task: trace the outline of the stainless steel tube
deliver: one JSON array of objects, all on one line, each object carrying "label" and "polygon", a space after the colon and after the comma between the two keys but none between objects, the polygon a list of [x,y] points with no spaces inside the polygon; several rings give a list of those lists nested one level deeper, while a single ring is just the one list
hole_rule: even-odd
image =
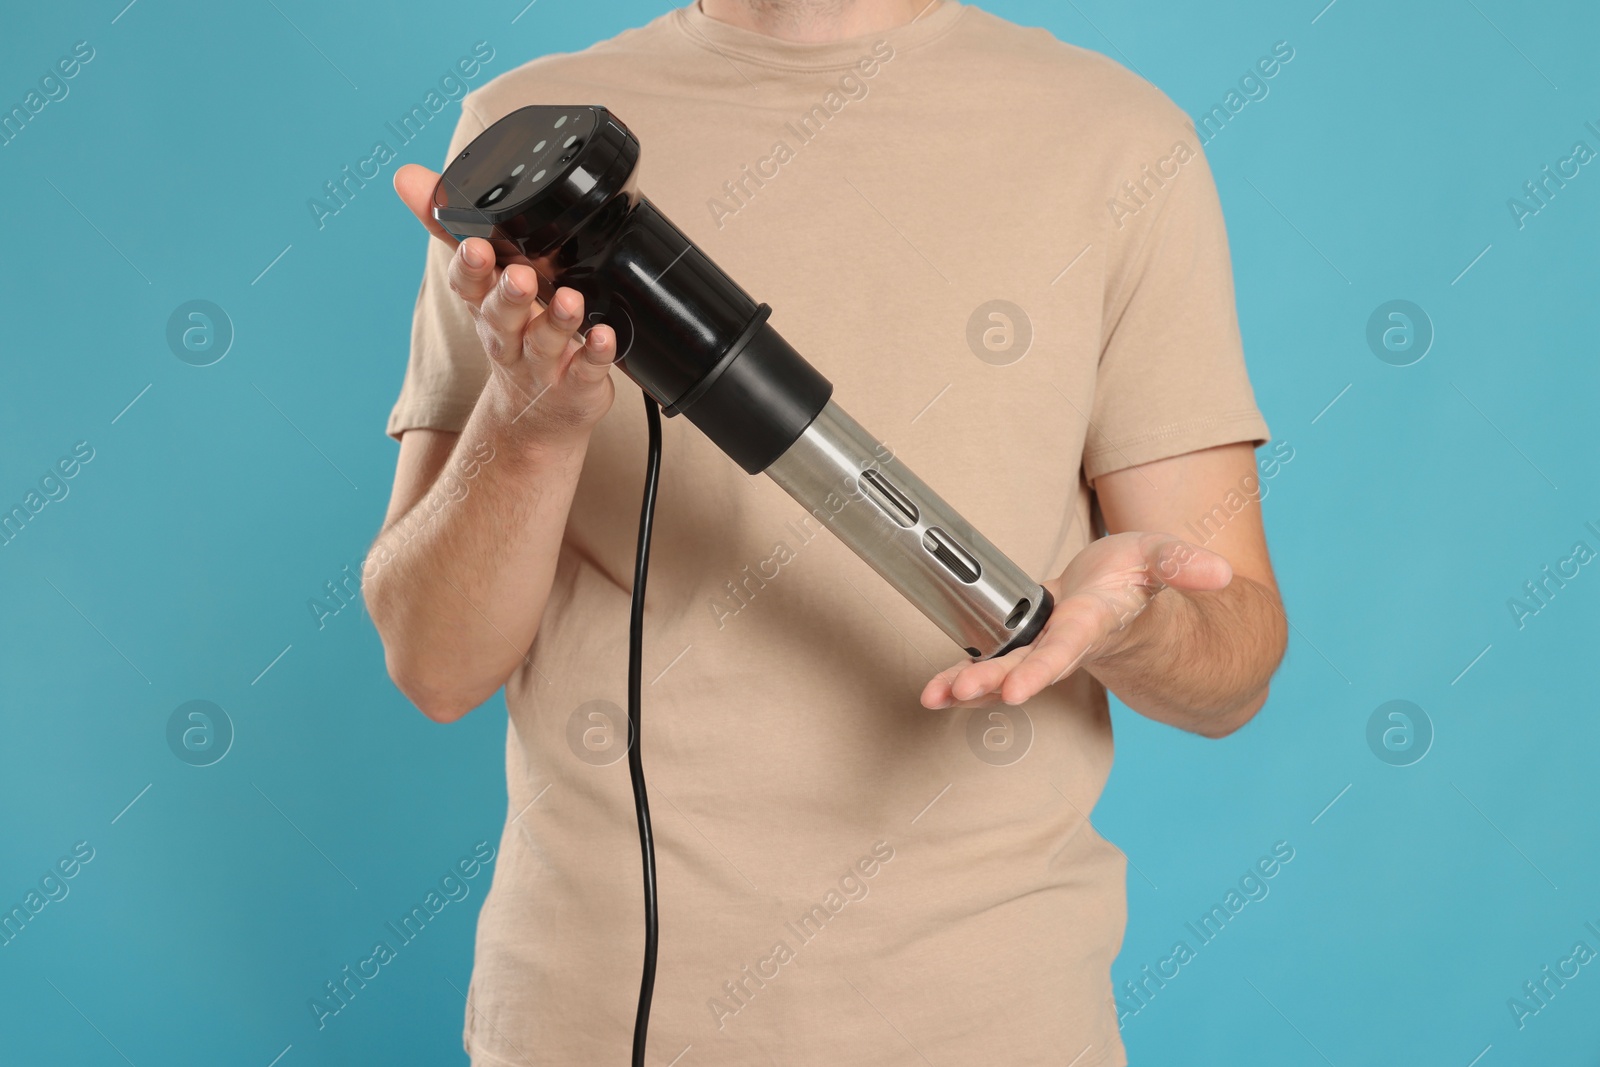
[{"label": "stainless steel tube", "polygon": [[975,659],[986,659],[1033,641],[1053,607],[1050,594],[984,537],[838,405],[830,400],[797,441],[764,471]]}]

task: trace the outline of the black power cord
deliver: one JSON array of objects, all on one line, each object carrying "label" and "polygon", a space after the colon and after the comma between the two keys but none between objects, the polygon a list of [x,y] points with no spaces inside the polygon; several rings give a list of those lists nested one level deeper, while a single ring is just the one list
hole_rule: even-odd
[{"label": "black power cord", "polygon": [[644,601],[654,512],[661,459],[661,424],[658,404],[646,394],[645,398],[648,426],[648,460],[637,542],[630,620],[628,698],[629,736],[628,761],[641,847],[645,914],[645,950],[632,1047],[632,1067],[644,1067],[649,1019],[657,961],[659,924],[654,843],[641,756],[641,696]]}]

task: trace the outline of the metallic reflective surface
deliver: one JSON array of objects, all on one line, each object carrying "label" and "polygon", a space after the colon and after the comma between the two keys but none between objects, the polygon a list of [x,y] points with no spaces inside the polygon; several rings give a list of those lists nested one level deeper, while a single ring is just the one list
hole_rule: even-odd
[{"label": "metallic reflective surface", "polygon": [[[963,648],[983,659],[1041,625],[1050,603],[1045,590],[995,547],[835,403],[829,402],[796,442],[765,472]],[[1028,606],[1019,616],[1016,609],[1025,600]],[[863,480],[863,471],[877,472]]]}]

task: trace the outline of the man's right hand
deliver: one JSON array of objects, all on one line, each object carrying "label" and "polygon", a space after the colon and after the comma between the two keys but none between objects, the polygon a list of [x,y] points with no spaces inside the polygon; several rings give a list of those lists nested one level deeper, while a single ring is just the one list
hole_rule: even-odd
[{"label": "man's right hand", "polygon": [[[438,175],[413,164],[395,173],[396,192],[430,232],[451,251],[449,285],[470,310],[492,370],[464,426],[406,428],[402,436],[386,523],[365,563],[362,592],[384,646],[389,675],[418,708],[437,721],[452,721],[484,702],[519,669],[531,668],[530,652],[550,593],[573,497],[582,472],[592,429],[614,401],[610,369],[616,346],[614,331],[601,325],[580,336],[585,311],[580,293],[566,287],[555,291],[546,307],[539,306],[536,272],[524,262],[498,269],[491,244],[478,238],[458,243],[430,216],[431,195]],[[443,480],[442,474],[467,464],[475,474]]]},{"label": "man's right hand", "polygon": [[616,336],[609,326],[596,326],[584,336],[578,332],[584,321],[584,300],[577,291],[564,287],[556,290],[547,306],[541,308],[537,296],[538,277],[531,267],[517,262],[500,269],[490,242],[476,237],[458,243],[431,215],[431,199],[439,174],[415,163],[401,167],[393,179],[398,195],[432,235],[454,250],[449,270],[449,286],[469,307],[493,371],[490,382],[504,394],[498,399],[510,428],[520,438],[559,448],[583,442],[615,398],[609,370],[616,356]]}]

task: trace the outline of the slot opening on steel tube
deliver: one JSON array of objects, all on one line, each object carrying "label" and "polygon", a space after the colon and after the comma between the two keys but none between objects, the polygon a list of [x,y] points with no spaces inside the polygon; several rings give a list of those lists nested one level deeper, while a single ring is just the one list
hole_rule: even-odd
[{"label": "slot opening on steel tube", "polygon": [[867,496],[899,525],[905,528],[912,528],[919,520],[919,508],[907,497],[880,471],[875,468],[868,468],[861,473],[859,481]]},{"label": "slot opening on steel tube", "polygon": [[959,580],[966,584],[973,584],[979,579],[981,572],[978,562],[944,531],[937,527],[931,527],[924,533],[923,542],[925,549]]}]

